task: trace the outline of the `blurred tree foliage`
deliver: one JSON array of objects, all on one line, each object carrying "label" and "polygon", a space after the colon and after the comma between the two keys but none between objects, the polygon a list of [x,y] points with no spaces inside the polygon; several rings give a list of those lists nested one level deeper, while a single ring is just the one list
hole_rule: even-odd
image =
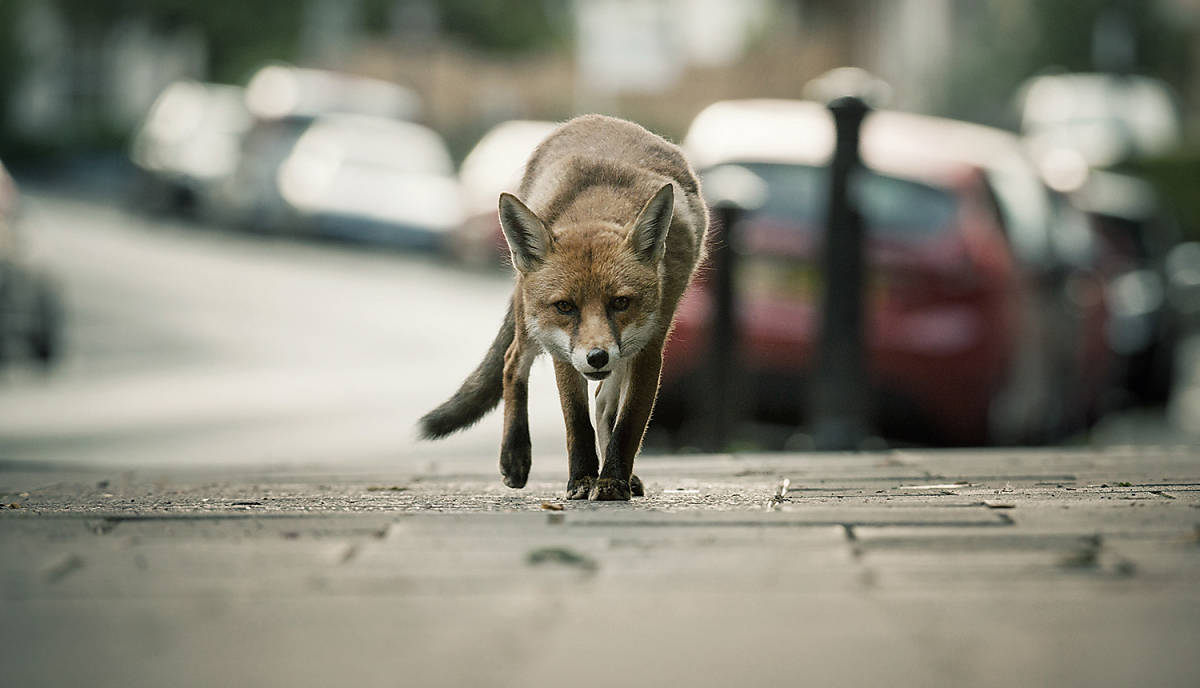
[{"label": "blurred tree foliage", "polygon": [[571,32],[570,15],[570,0],[362,0],[366,29],[375,34],[395,33],[405,27],[396,25],[399,9],[408,4],[426,6],[432,14],[443,37],[479,51],[500,54],[522,54],[564,46]]},{"label": "blurred tree foliage", "polygon": [[955,42],[958,47],[945,88],[944,115],[1009,127],[1016,126],[1016,112],[1010,99],[1022,81],[1032,76],[1053,71],[1076,72],[1100,71],[1112,65],[1096,65],[1094,46],[1095,27],[1102,16],[1119,17],[1132,41],[1132,53],[1122,69],[1134,73],[1154,74],[1178,86],[1188,74],[1189,34],[1150,4],[1139,0],[976,0],[956,4],[956,11],[963,13],[958,23],[968,34]]},{"label": "blurred tree foliage", "polygon": [[[118,145],[126,132],[114,131],[102,113],[102,80],[97,78],[105,41],[111,40],[114,28],[131,19],[149,25],[153,33],[168,36],[178,32],[197,32],[204,37],[207,63],[205,78],[222,83],[245,83],[254,70],[269,61],[303,61],[301,40],[305,32],[320,31],[321,27],[304,27],[307,11],[317,0],[0,0],[0,151],[9,157],[40,154],[44,148],[103,148]],[[437,35],[485,53],[512,54],[543,50],[563,45],[570,34],[569,0],[346,0],[358,29],[368,35],[404,37],[404,5],[415,5],[433,19],[431,28]],[[30,68],[18,32],[27,9],[41,3],[60,19],[70,44],[72,128],[53,141],[35,142],[19,140],[5,125],[11,98]]]},{"label": "blurred tree foliage", "polygon": [[1200,241],[1200,194],[1196,193],[1200,186],[1200,149],[1194,147],[1188,150],[1181,150],[1172,155],[1138,161],[1130,165],[1127,171],[1143,176],[1153,184],[1170,210],[1175,213],[1181,222],[1185,238],[1195,241]]},{"label": "blurred tree foliage", "polygon": [[268,59],[288,59],[293,54],[300,25],[300,3],[290,0],[255,0],[251,1],[215,0],[200,2],[193,0],[54,0],[77,44],[101,41],[112,28],[123,20],[138,19],[149,21],[154,28],[165,33],[190,28],[199,29],[207,39],[209,77],[215,81],[240,82],[255,68]]},{"label": "blurred tree foliage", "polygon": [[[1156,76],[1178,88],[1186,85],[1193,67],[1190,60],[1192,34],[1161,11],[1161,5],[1140,0],[975,0],[958,5],[960,25],[966,27],[968,35],[956,43],[962,51],[953,56],[942,114],[1012,128],[1018,127],[1017,89],[1025,79],[1043,73],[1066,72],[1119,71]],[[1200,175],[1200,147],[1194,141],[1169,156],[1160,159],[1129,161],[1125,169],[1149,179],[1179,216],[1191,238],[1200,239]],[[1120,47],[1109,47],[1109,55],[1097,54],[1096,37],[1097,23],[1106,21],[1122,25],[1129,53],[1122,55]]]},{"label": "blurred tree foliage", "polygon": [[45,0],[0,0],[0,149],[10,158],[40,156],[61,149],[103,149],[119,145],[129,132],[115,128],[104,116],[99,68],[103,47],[123,20],[145,21],[155,32],[166,35],[185,30],[201,32],[206,40],[208,78],[218,82],[243,83],[250,73],[265,61],[292,57],[300,27],[300,4],[291,0],[216,1],[176,0],[54,0],[48,5],[63,24],[62,29],[69,38],[71,128],[50,141],[29,141],[15,135],[4,125],[12,97],[31,66],[16,32],[21,30],[21,18],[30,7]]}]

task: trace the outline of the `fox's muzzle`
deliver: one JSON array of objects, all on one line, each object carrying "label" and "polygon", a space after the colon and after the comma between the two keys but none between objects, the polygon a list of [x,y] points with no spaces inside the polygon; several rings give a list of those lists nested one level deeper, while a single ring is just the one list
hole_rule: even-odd
[{"label": "fox's muzzle", "polygon": [[585,358],[587,364],[593,368],[598,369],[595,371],[588,371],[583,373],[587,378],[596,381],[605,379],[610,375],[611,371],[603,369],[608,365],[610,358],[609,354],[606,350],[599,348],[593,348],[587,354]]},{"label": "fox's muzzle", "polygon": [[620,358],[620,350],[615,346],[603,347],[594,345],[589,348],[584,348],[588,345],[578,346],[572,350],[571,362],[578,372],[593,381],[603,380],[611,374],[614,366]]}]

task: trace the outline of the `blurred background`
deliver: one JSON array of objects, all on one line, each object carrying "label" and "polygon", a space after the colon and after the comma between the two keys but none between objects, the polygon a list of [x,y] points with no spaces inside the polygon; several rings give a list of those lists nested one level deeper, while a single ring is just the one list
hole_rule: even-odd
[{"label": "blurred background", "polygon": [[[819,257],[828,218],[829,167],[835,136],[825,101],[852,92],[870,104],[848,199],[865,226],[863,447],[1195,443],[1200,434],[1200,213],[1200,0],[260,0],[3,0],[0,17],[0,461],[166,465],[434,462],[449,456],[495,461],[499,415],[443,443],[416,443],[415,419],[450,394],[479,360],[500,322],[511,283],[494,209],[497,194],[515,188],[525,157],[557,122],[586,111],[627,117],[684,146],[712,194],[737,196],[739,212],[726,216],[733,311],[714,329],[716,273],[707,271],[682,304],[647,451],[812,449],[812,403],[824,278]],[[531,408],[535,455],[561,458],[564,439],[551,367],[543,360],[534,368]],[[737,373],[719,399],[712,398],[714,366]],[[729,431],[712,435],[714,417]]]}]

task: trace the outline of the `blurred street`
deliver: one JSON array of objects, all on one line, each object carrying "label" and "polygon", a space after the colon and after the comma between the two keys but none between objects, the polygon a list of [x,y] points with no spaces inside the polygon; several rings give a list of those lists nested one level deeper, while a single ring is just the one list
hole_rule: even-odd
[{"label": "blurred street", "polygon": [[[490,414],[478,427],[438,443],[420,443],[415,440],[414,420],[449,395],[482,356],[503,313],[511,282],[505,271],[471,271],[438,259],[409,254],[230,232],[194,222],[131,212],[117,205],[58,193],[29,193],[27,210],[32,258],[61,277],[67,324],[64,360],[48,374],[28,364],[0,370],[0,452],[6,460],[118,466],[213,464],[340,465],[397,463],[398,468],[443,457],[475,457],[483,467],[493,464],[500,430],[499,414]],[[1144,410],[1112,415],[1094,430],[1089,440],[1098,445],[1192,442],[1194,438],[1180,428],[1200,427],[1200,347],[1184,346],[1175,400],[1166,411]],[[561,462],[563,433],[551,368],[544,357],[535,365],[530,402],[535,453]]]},{"label": "blurred street", "polygon": [[[31,367],[12,366],[0,373],[0,451],[5,460],[119,464],[342,463],[429,459],[443,454],[476,455],[489,466],[495,459],[499,420],[492,416],[477,429],[440,443],[416,444],[415,419],[450,394],[481,357],[503,315],[511,279],[503,272],[471,273],[418,257],[232,234],[192,223],[134,214],[108,204],[30,193],[27,211],[33,257],[61,277],[67,313],[65,360],[47,375]],[[535,450],[560,452],[562,432],[551,370],[538,365],[533,382],[549,386],[531,395]]]},{"label": "blurred street", "polygon": [[[679,144],[714,204],[736,198],[744,207],[727,217],[731,261],[711,262],[677,309],[650,438],[650,450],[1164,444],[1194,441],[1200,418],[1200,348],[1190,338],[1200,322],[1200,207],[1195,201],[1200,6],[1193,0],[1130,2],[829,3],[810,0],[694,0],[610,0],[565,5],[457,0],[307,0],[302,3],[105,6],[90,14],[65,3],[21,1],[0,9],[0,169],[0,461],[107,465],[377,463],[469,456],[494,463],[499,419],[440,444],[416,444],[413,421],[448,395],[480,359],[500,321],[511,278],[493,269],[506,252],[495,204],[501,191],[515,191],[530,152],[560,123],[585,112],[619,116]],[[534,452],[560,458],[564,437],[549,362],[533,372]],[[848,96],[863,118],[846,137],[827,106]],[[821,237],[849,237],[835,258]]]}]

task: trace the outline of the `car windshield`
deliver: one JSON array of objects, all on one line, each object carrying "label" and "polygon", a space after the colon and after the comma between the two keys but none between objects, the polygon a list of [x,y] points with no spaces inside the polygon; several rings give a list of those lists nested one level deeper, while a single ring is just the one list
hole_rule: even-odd
[{"label": "car windshield", "polygon": [[449,176],[453,169],[450,157],[440,139],[431,131],[417,125],[401,122],[348,118],[344,119],[316,120],[296,144],[296,150],[307,155],[327,156],[348,165],[394,172],[432,173]]},{"label": "car windshield", "polygon": [[[939,235],[948,228],[957,211],[958,205],[955,195],[946,190],[865,170],[856,177],[851,188],[851,197],[861,211],[868,233],[881,238],[919,241]],[[823,226],[826,221],[829,171],[824,167],[771,163],[739,163],[738,165],[762,180],[765,194],[757,216],[789,224],[808,230]]]}]

